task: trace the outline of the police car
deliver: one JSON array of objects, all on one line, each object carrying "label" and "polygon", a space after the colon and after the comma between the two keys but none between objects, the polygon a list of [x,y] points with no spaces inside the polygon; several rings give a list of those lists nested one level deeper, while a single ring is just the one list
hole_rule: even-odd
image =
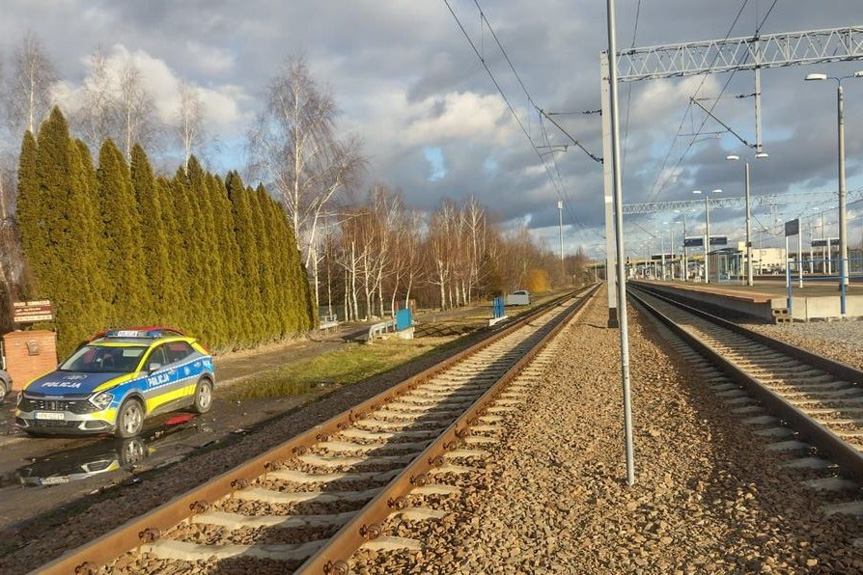
[{"label": "police car", "polygon": [[134,437],[140,433],[145,417],[188,407],[199,413],[208,412],[212,405],[215,378],[211,354],[195,340],[172,328],[134,328],[103,332],[77,350],[54,371],[29,383],[19,395],[15,413],[16,424],[30,435],[63,434],[91,434],[112,433],[121,438]]}]

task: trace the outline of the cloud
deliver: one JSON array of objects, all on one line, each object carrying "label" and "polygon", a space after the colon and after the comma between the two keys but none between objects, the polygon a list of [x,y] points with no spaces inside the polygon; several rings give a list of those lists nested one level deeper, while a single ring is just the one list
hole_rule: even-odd
[{"label": "cloud", "polygon": [[[127,65],[134,65],[140,72],[144,86],[153,100],[157,117],[165,126],[176,126],[179,121],[177,114],[180,98],[180,91],[184,81],[164,60],[154,57],[143,50],[130,50],[122,44],[115,44],[105,56],[106,81],[115,95],[119,93],[120,79]],[[201,99],[205,123],[210,131],[219,135],[228,135],[241,130],[249,119],[248,114],[242,107],[252,99],[241,86],[226,84],[208,88],[191,84],[191,88],[196,91]],[[85,77],[77,84],[61,80],[52,89],[54,101],[73,113],[82,106],[85,87],[99,81],[95,78],[92,58],[88,54],[81,62],[85,70]]]},{"label": "cloud", "polygon": [[418,116],[407,126],[405,142],[412,145],[439,143],[469,139],[479,142],[505,142],[512,133],[512,128],[507,119],[509,112],[504,101],[497,95],[483,95],[472,93],[449,93],[441,97],[429,97],[414,107]]},{"label": "cloud", "polygon": [[[459,199],[472,193],[503,219],[521,221],[529,213],[534,230],[556,224],[559,193],[568,201],[565,222],[585,245],[599,245],[603,219],[602,169],[573,147],[546,157],[548,173],[517,125],[484,68],[487,63],[536,144],[568,144],[568,137],[547,122],[540,124],[532,104],[557,113],[562,128],[596,154],[602,155],[601,118],[579,112],[599,108],[599,54],[607,45],[602,3],[502,0],[482,6],[534,103],[529,101],[470,0],[454,0],[450,3],[482,57],[481,63],[444,4],[411,0],[292,0],[209,0],[125,2],[106,0],[65,0],[61,2],[6,0],[0,27],[0,54],[6,57],[5,76],[9,78],[9,61],[24,31],[31,30],[42,38],[64,81],[55,85],[55,97],[71,104],[91,73],[81,60],[101,43],[118,63],[130,57],[140,65],[166,122],[173,122],[179,85],[183,80],[200,92],[211,130],[240,148],[248,124],[262,104],[261,94],[280,62],[290,54],[306,53],[314,77],[331,90],[341,111],[336,132],[364,138],[370,177],[403,189],[407,200],[420,207],[435,207],[443,196]],[[702,76],[622,84],[620,104],[624,154],[624,202],[648,202],[660,182],[671,176],[656,200],[683,199],[695,187],[741,190],[740,170],[724,161],[726,153],[747,153],[744,146],[728,133],[715,140],[690,136],[704,121],[704,131],[722,129],[698,110],[683,116]],[[827,85],[802,84],[803,67],[763,70],[763,126],[770,159],[753,169],[753,190],[760,193],[829,188],[836,182],[835,101]],[[634,1],[618,4],[618,40],[621,48],[723,38],[738,9],[723,2],[660,0],[642,4],[636,36]],[[834,0],[828,3],[778,3],[761,31],[765,33],[860,25],[859,0]],[[751,71],[706,78],[699,95],[714,97],[729,83],[713,112],[749,142],[754,141],[753,78]],[[863,185],[863,139],[863,104],[860,99],[863,87],[848,81],[846,109],[849,188]],[[767,3],[748,3],[730,35],[747,36],[765,15]],[[439,149],[446,173],[433,179],[425,153],[425,149]],[[818,71],[840,74],[856,71],[854,65],[837,63],[821,66]],[[239,153],[231,153],[224,163],[238,169]],[[782,205],[766,218],[786,216]]]}]

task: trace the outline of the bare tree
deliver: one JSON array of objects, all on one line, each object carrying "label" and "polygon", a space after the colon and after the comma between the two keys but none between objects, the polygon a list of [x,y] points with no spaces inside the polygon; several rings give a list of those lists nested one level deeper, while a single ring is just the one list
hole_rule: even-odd
[{"label": "bare tree", "polygon": [[90,74],[83,84],[82,91],[82,104],[72,118],[72,122],[84,140],[93,150],[97,150],[106,139],[111,138],[117,141],[122,141],[121,134],[120,109],[116,82],[109,72],[107,59],[101,47],[98,47],[89,57]]},{"label": "bare tree", "polygon": [[121,72],[119,80],[119,104],[123,133],[122,145],[124,154],[128,162],[131,158],[131,150],[136,142],[148,149],[153,143],[158,130],[158,126],[155,114],[155,106],[152,96],[146,88],[141,71],[130,58]]},{"label": "bare tree", "polygon": [[42,119],[46,117],[50,108],[50,87],[56,79],[55,68],[45,52],[40,41],[33,33],[27,32],[15,54],[9,94],[9,105],[8,109],[10,124],[16,137],[27,130],[35,134]]},{"label": "bare tree", "polygon": [[177,135],[184,152],[184,165],[187,165],[190,157],[203,143],[206,139],[204,124],[204,109],[202,100],[198,91],[184,82],[180,86],[179,102],[177,113],[178,126]]},{"label": "bare tree", "polygon": [[314,82],[304,58],[287,59],[267,89],[265,110],[260,114],[249,135],[250,170],[261,179],[272,181],[293,223],[307,267],[311,262],[312,248],[317,240],[317,230],[322,220],[329,215],[330,204],[337,195],[353,182],[363,169],[365,161],[361,154],[361,144],[357,138],[339,139],[335,133],[336,105],[332,96]]}]

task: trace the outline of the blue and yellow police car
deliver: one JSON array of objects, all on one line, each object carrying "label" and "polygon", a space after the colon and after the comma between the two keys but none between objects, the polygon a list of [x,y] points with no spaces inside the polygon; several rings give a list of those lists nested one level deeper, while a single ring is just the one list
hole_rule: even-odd
[{"label": "blue and yellow police car", "polygon": [[165,412],[189,408],[198,413],[208,412],[212,406],[215,378],[212,357],[194,338],[186,337],[176,329],[151,327],[111,330],[102,333],[78,349],[54,371],[31,382],[19,393],[15,414],[16,424],[30,435],[112,433],[121,438],[133,437],[139,434],[147,417]]}]

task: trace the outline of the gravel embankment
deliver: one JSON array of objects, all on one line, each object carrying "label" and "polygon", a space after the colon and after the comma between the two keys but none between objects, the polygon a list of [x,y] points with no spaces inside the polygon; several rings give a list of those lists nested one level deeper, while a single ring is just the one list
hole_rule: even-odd
[{"label": "gravel embankment", "polygon": [[863,573],[863,555],[851,542],[863,535],[863,521],[845,516],[824,517],[817,509],[825,502],[794,481],[800,477],[778,467],[785,456],[763,450],[763,441],[752,435],[684,364],[675,359],[667,343],[653,343],[658,337],[653,323],[631,311],[631,345],[637,484],[627,488],[625,478],[617,330],[605,330],[604,300],[598,299],[582,322],[564,331],[559,360],[550,366],[516,432],[511,434],[463,492],[447,519],[417,527],[401,526],[398,535],[419,537],[428,547],[419,555],[362,553],[356,566],[357,573],[574,573],[584,574],[635,573]]},{"label": "gravel embankment", "polygon": [[745,325],[749,328],[774,338],[783,340],[789,343],[863,370],[863,320],[849,320],[848,321],[816,322],[772,325]]}]

